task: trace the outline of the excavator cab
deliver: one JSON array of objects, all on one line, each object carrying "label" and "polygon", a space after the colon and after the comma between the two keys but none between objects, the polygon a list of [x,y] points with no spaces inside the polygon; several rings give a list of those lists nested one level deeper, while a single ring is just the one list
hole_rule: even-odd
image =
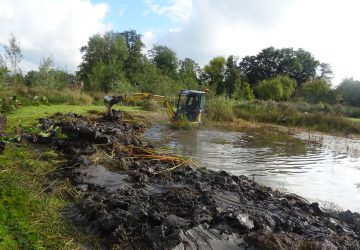
[{"label": "excavator cab", "polygon": [[184,116],[191,122],[195,122],[201,124],[201,117],[204,112],[206,99],[206,92],[193,90],[181,90],[181,91],[178,98],[176,115],[175,119]]}]

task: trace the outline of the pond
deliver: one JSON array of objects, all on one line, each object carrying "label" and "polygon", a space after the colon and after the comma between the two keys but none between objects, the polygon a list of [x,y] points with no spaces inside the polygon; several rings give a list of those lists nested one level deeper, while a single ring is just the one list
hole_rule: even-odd
[{"label": "pond", "polygon": [[244,175],[260,183],[280,190],[297,194],[313,202],[318,202],[324,207],[336,209],[340,208],[360,212],[360,141],[351,139],[325,135],[304,133],[291,134],[272,129],[247,129],[241,132],[235,132],[215,130],[170,130],[161,125],[155,125],[145,132],[144,136],[164,151],[194,159],[199,165],[215,170],[225,170],[237,175]]}]

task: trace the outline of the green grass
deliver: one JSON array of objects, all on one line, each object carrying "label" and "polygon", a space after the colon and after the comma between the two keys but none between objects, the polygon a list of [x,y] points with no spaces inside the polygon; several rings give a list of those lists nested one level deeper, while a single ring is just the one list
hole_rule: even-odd
[{"label": "green grass", "polygon": [[348,120],[356,123],[360,123],[360,118],[348,118]]},{"label": "green grass", "polygon": [[[79,248],[80,242],[85,240],[84,236],[77,232],[61,218],[61,209],[74,199],[77,194],[66,180],[55,180],[49,179],[48,174],[64,161],[64,157],[51,149],[34,148],[30,145],[23,143],[16,144],[8,143],[4,152],[0,156],[0,249],[74,249]],[[28,106],[17,109],[8,115],[7,130],[13,133],[20,124],[24,130],[29,130],[37,124],[38,119],[59,112],[65,113],[72,112],[79,114],[85,114],[91,110],[104,111],[104,106],[88,105],[79,106],[69,105],[42,105],[38,106]],[[137,111],[141,108],[123,106],[117,106],[114,108],[126,111]]]},{"label": "green grass", "polygon": [[[26,127],[36,124],[39,118],[48,116],[53,114],[57,112],[63,113],[67,113],[71,112],[79,114],[86,114],[90,110],[95,110],[105,112],[105,106],[101,105],[74,105],[60,104],[58,105],[50,105],[28,106],[22,107],[18,109],[7,115],[7,123],[8,131],[11,132],[19,125]],[[125,106],[115,105],[114,108],[118,110],[127,111],[138,111],[142,109],[138,107]]]},{"label": "green grass", "polygon": [[[63,187],[60,181],[56,182],[52,185],[54,191],[50,192],[43,191],[53,182],[46,178],[46,173],[54,170],[61,160],[63,158],[52,151],[52,155],[48,151],[38,152],[33,150],[25,145],[18,146],[13,144],[9,144],[4,152],[0,157],[1,166],[0,167],[0,249],[61,249],[69,242],[68,250],[73,248],[74,234],[67,225],[60,217],[60,210],[68,202],[59,194]],[[43,160],[41,156],[46,154],[51,156]]]}]

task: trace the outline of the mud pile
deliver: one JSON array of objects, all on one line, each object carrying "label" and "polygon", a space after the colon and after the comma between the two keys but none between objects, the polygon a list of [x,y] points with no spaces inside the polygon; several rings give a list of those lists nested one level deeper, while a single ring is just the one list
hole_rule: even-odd
[{"label": "mud pile", "polygon": [[[201,169],[195,169],[179,158],[157,155],[153,147],[141,139],[141,134],[144,128],[136,123],[124,113],[117,112],[114,118],[104,117],[91,119],[73,114],[40,119],[40,127],[50,135],[46,137],[36,135],[26,136],[29,141],[54,146],[68,156],[68,162],[55,173],[51,178],[68,178],[82,195],[79,202],[68,207],[63,212],[64,216],[83,229],[87,234],[101,236],[105,248],[126,249],[314,249],[360,249],[360,214],[348,211],[339,213],[322,211],[317,203],[310,204],[298,196],[279,192],[258,184],[243,176],[235,176],[223,171],[217,172]],[[59,127],[65,136],[59,134]]]}]

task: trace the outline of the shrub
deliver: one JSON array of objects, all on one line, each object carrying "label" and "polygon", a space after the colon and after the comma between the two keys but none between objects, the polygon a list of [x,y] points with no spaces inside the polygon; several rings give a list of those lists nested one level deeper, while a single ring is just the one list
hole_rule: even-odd
[{"label": "shrub", "polygon": [[254,100],[255,97],[252,89],[248,82],[242,82],[239,89],[235,94],[234,98],[237,100],[243,100],[250,101]]},{"label": "shrub", "polygon": [[303,88],[303,94],[306,100],[310,102],[311,103],[328,102],[332,102],[332,98],[331,93],[332,91],[329,84],[325,81],[320,79],[316,79],[318,80],[315,80],[304,83]]},{"label": "shrub", "polygon": [[261,81],[256,89],[256,92],[259,98],[265,100],[276,100],[274,101],[288,100],[294,92],[296,83],[294,80],[286,76],[278,76],[269,80],[265,80]]}]

